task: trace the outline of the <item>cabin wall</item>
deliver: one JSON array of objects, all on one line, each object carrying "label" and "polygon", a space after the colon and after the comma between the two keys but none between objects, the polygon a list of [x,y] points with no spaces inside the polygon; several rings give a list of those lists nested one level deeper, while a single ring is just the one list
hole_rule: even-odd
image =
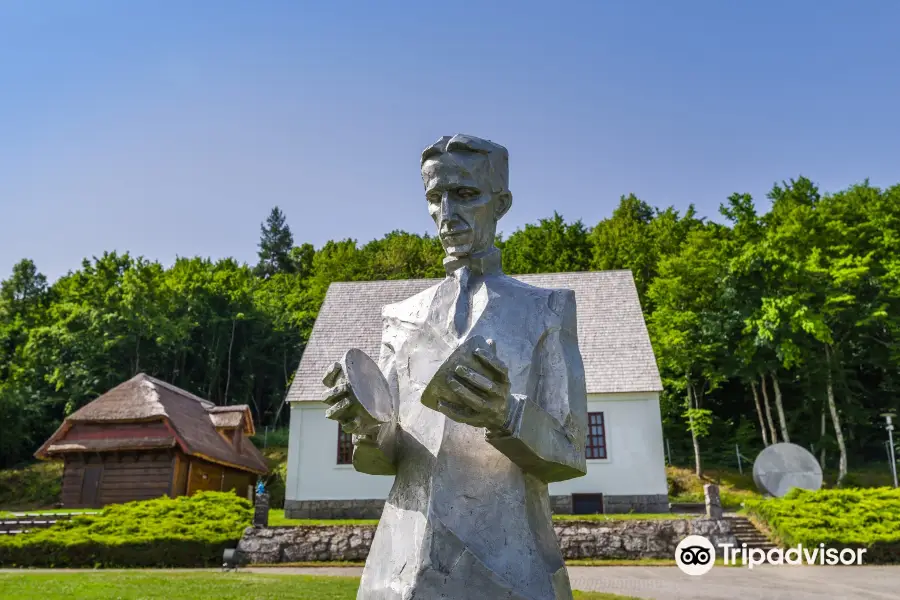
[{"label": "cabin wall", "polygon": [[78,505],[80,501],[82,483],[82,479],[84,474],[83,461],[77,456],[66,456],[64,459],[64,469],[62,479],[60,502],[66,507],[74,507]]},{"label": "cabin wall", "polygon": [[172,486],[170,495],[174,497],[186,495],[187,491],[188,478],[191,458],[179,452],[174,457],[173,477]]},{"label": "cabin wall", "polygon": [[[248,488],[255,485],[257,478],[255,474],[221,466],[180,453],[143,451],[139,453],[70,454],[66,456],[62,481],[61,502],[67,508],[97,508],[109,504],[151,499],[166,495],[172,497],[191,495],[199,491],[233,491],[241,497],[247,497]],[[95,481],[95,492],[86,489]],[[93,470],[93,477],[85,478],[85,474]]]},{"label": "cabin wall", "polygon": [[116,457],[109,456],[104,466],[103,478],[100,487],[100,505],[157,498],[169,494],[173,473],[171,452],[142,452]]},{"label": "cabin wall", "polygon": [[63,479],[62,501],[64,506],[74,508],[94,508],[116,503],[157,498],[170,493],[173,476],[173,454],[168,451],[144,451],[98,454],[75,454],[66,457]]},{"label": "cabin wall", "polygon": [[196,458],[192,457],[190,461],[189,471],[187,485],[187,495],[192,495],[200,491],[221,491],[224,482],[225,468],[221,466]]},{"label": "cabin wall", "polygon": [[185,457],[185,462],[189,463],[186,481],[186,495],[192,495],[201,491],[234,491],[238,496],[247,497],[248,491],[248,486],[252,486],[256,483],[257,475],[244,471],[222,466],[194,457]]},{"label": "cabin wall", "polygon": [[233,491],[239,496],[244,497],[248,497],[248,488],[252,488],[256,482],[257,476],[253,474],[233,469],[226,469],[222,491]]}]

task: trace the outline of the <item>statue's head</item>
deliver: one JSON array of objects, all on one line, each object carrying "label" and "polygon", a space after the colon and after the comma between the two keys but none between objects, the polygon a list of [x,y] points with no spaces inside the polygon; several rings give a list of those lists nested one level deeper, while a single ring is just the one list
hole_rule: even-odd
[{"label": "statue's head", "polygon": [[508,188],[508,151],[502,146],[480,138],[461,134],[445,136],[422,152],[421,169],[430,213],[437,227],[438,234],[446,253],[451,256],[466,256],[487,251],[493,247],[497,222],[511,208],[512,196]]}]

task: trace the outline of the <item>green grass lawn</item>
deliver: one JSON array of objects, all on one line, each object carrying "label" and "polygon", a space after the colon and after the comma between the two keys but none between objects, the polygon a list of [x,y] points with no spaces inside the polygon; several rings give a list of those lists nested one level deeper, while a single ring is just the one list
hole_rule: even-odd
[{"label": "green grass lawn", "polygon": [[[218,600],[355,600],[359,579],[343,577],[204,572],[190,573],[164,573],[144,571],[121,571],[79,573],[0,573],[0,599],[19,600],[31,599],[50,600],[146,600],[150,599],[185,600],[213,599]],[[634,600],[620,595],[590,592],[574,592],[577,600]]]},{"label": "green grass lawn", "polygon": [[668,513],[619,513],[615,514],[601,514],[579,515],[553,515],[553,521],[607,521],[630,520],[649,520],[672,519],[697,518],[699,515]]},{"label": "green grass lawn", "polygon": [[378,519],[342,519],[330,520],[308,519],[289,519],[285,517],[283,509],[271,509],[269,512],[269,526],[275,527],[278,526],[305,526],[328,525],[377,525]]},{"label": "green grass lawn", "polygon": [[[348,526],[359,525],[377,525],[378,519],[335,519],[331,520],[311,519],[289,519],[285,517],[283,509],[272,509],[269,513],[269,526],[275,527],[280,526],[329,526],[344,525]],[[669,513],[653,514],[623,513],[618,514],[572,515],[554,515],[553,520],[558,521],[602,521],[625,520],[645,520],[694,518],[699,515],[686,515]]]},{"label": "green grass lawn", "polygon": [[721,469],[710,469],[706,470],[703,478],[698,478],[692,470],[687,468],[669,466],[666,470],[669,489],[669,500],[673,503],[705,503],[703,486],[708,483],[714,483],[720,486],[720,494],[723,505],[727,508],[739,508],[743,502],[761,497],[757,491],[750,472],[746,470],[742,475],[735,470]]}]

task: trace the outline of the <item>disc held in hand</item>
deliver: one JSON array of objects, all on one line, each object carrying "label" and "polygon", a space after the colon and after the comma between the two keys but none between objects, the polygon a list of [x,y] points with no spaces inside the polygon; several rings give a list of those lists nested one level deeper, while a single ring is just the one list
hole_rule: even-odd
[{"label": "disc held in hand", "polygon": [[390,422],[392,415],[392,400],[390,388],[377,363],[361,350],[357,349],[350,349],[344,356],[341,362],[343,372],[362,408],[372,418],[380,423]]}]

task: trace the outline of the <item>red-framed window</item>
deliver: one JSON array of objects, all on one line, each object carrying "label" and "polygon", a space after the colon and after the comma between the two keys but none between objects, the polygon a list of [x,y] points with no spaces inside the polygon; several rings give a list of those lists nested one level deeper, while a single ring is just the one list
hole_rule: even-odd
[{"label": "red-framed window", "polygon": [[592,412],[588,414],[588,430],[586,448],[586,459],[604,459],[608,458],[605,433],[605,424],[604,413],[600,412]]},{"label": "red-framed window", "polygon": [[352,440],[352,434],[347,434],[338,425],[337,452],[337,464],[352,464],[353,445]]}]

